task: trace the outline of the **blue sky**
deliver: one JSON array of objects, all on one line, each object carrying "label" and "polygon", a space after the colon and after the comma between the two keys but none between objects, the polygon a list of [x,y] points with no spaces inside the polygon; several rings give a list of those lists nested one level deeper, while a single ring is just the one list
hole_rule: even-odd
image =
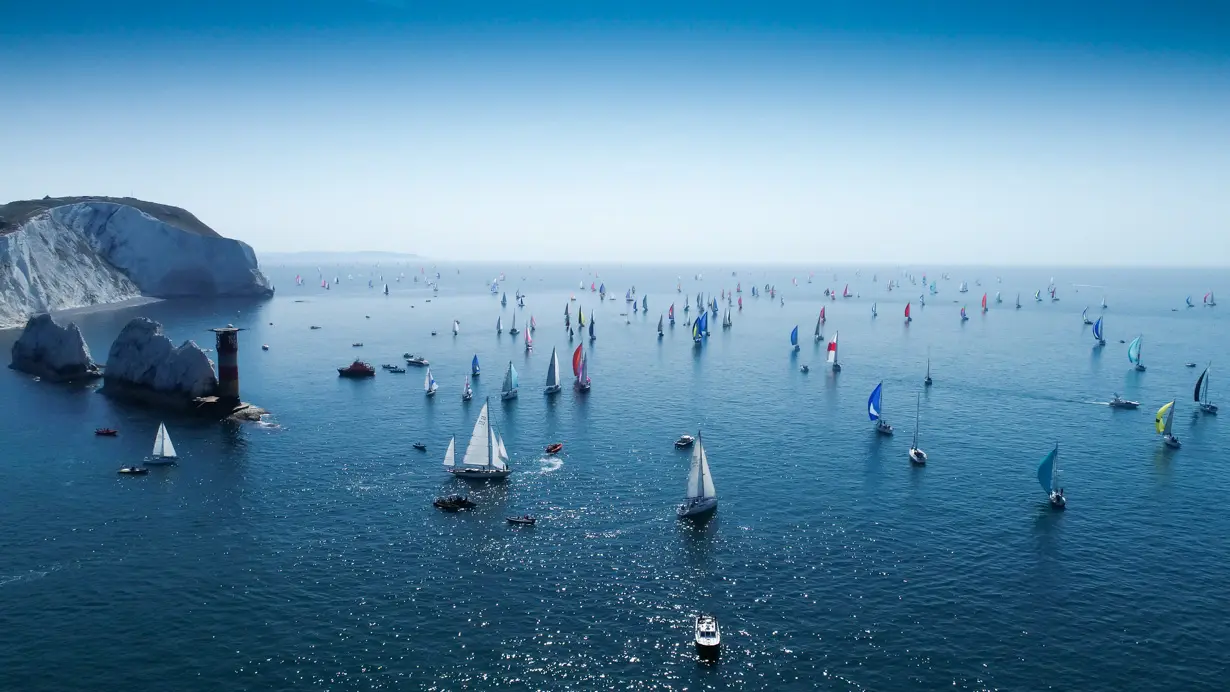
[{"label": "blue sky", "polygon": [[488,3],[312,0],[265,2],[47,2],[19,5],[3,0],[5,20],[0,26],[0,153],[0,195],[6,199],[75,194],[132,195],[186,207],[220,231],[264,250],[396,250],[449,259],[609,261],[777,261],[929,263],[1230,264],[1230,10],[1220,3],[898,2]]}]

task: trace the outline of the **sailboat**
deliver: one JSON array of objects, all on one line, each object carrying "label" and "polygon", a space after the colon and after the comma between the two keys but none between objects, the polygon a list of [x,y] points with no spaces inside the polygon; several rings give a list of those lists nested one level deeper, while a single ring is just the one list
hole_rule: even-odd
[{"label": "sailboat", "polygon": [[512,325],[509,331],[511,336],[512,335],[514,336],[520,332],[516,325],[516,312],[514,312],[512,319]]},{"label": "sailboat", "polygon": [[476,378],[480,375],[479,360],[476,353],[472,358],[471,369],[471,375]]},{"label": "sailboat", "polygon": [[452,335],[457,336],[459,332],[459,320],[454,320],[452,327]]},{"label": "sailboat", "polygon": [[663,338],[664,334],[663,328],[664,326],[664,318],[661,314],[659,320],[657,328],[658,339]]},{"label": "sailboat", "polygon": [[1216,306],[1216,303],[1213,291],[1210,290],[1203,298],[1203,302],[1206,307],[1212,307]]},{"label": "sailboat", "polygon": [[536,322],[534,316],[531,314],[529,325],[530,325],[528,330],[532,332],[536,330]]},{"label": "sailboat", "polygon": [[529,330],[524,331],[524,341],[525,349],[527,352],[532,350],[533,346],[533,341],[532,336]]},{"label": "sailboat", "polygon": [[872,307],[872,316],[873,318],[877,317],[878,314],[877,309],[877,305],[874,301]]},{"label": "sailboat", "polygon": [[426,396],[431,397],[435,394],[438,389],[438,386],[431,373],[430,367],[428,367],[426,372],[424,384]]},{"label": "sailboat", "polygon": [[1015,305],[1015,309],[1021,309],[1022,306],[1020,300],[1020,294],[1018,293],[1016,297]]},{"label": "sailboat", "polygon": [[1056,302],[1060,300],[1059,299],[1056,294],[1056,287],[1052,286],[1050,289],[1050,297],[1052,302]]},{"label": "sailboat", "polygon": [[995,297],[995,303],[998,304],[1002,303],[1002,299],[1001,294],[998,290]]},{"label": "sailboat", "polygon": [[969,320],[966,309],[963,305],[960,311],[961,322]]},{"label": "sailboat", "polygon": [[588,325],[588,337],[591,342],[597,339],[596,338],[594,328],[595,324],[594,315],[591,310],[591,316],[590,321]]},{"label": "sailboat", "polygon": [[835,332],[833,337],[829,342],[827,348],[827,362],[831,364],[831,368],[833,372],[841,372],[841,367],[837,360],[838,336],[839,332]]},{"label": "sailboat", "polygon": [[469,375],[465,379],[463,390],[462,399],[463,402],[472,400],[473,394]]},{"label": "sailboat", "polygon": [[918,445],[919,419],[920,394],[916,394],[916,419],[913,440],[910,448],[908,454],[911,463],[919,465],[925,465],[928,459],[927,455]]},{"label": "sailboat", "polygon": [[743,306],[742,295],[741,297],[741,294],[738,298],[738,310],[742,312]]},{"label": "sailboat", "polygon": [[578,316],[577,321],[578,329],[586,327],[582,310],[578,307]]},{"label": "sailboat", "polygon": [[176,463],[177,455],[170,436],[166,428],[164,423],[160,422],[156,435],[150,459],[145,463],[148,465],[168,465]]},{"label": "sailboat", "polygon": [[1034,297],[1036,302],[1042,302],[1041,294],[1041,290],[1035,292],[1035,296]]},{"label": "sailboat", "polygon": [[633,314],[634,314],[638,312],[638,304],[634,301],[632,304],[632,310]]},{"label": "sailboat", "polygon": [[793,348],[792,351],[798,351],[800,347],[798,343],[798,326],[796,325],[793,329],[790,335],[790,342]]},{"label": "sailboat", "polygon": [[625,297],[625,301],[629,303],[634,302],[630,289],[627,289]]},{"label": "sailboat", "polygon": [[675,311],[674,309],[675,307],[673,302],[669,307],[667,317],[671,325],[674,326],[675,322]]},{"label": "sailboat", "polygon": [[646,296],[642,296],[642,300],[641,305],[642,311],[647,311],[648,307],[647,304],[647,294]]},{"label": "sailboat", "polygon": [[987,302],[987,295],[985,292],[981,301],[981,309],[984,314],[988,311]]},{"label": "sailboat", "polygon": [[1208,395],[1209,377],[1209,370],[1211,364],[1201,374],[1196,383],[1194,393],[1194,400],[1203,412],[1211,414],[1216,414],[1218,410],[1217,406],[1210,402]]},{"label": "sailboat", "polygon": [[547,373],[544,394],[549,395],[555,394],[561,391],[561,381],[559,373],[559,366],[556,348],[553,346],[550,362]]},{"label": "sailboat", "polygon": [[730,309],[728,308],[725,314],[722,325],[723,329],[730,329],[733,325],[733,321],[731,315]]},{"label": "sailboat", "polygon": [[910,314],[911,309],[911,305],[908,301],[904,311],[905,322],[908,323],[912,321],[912,318]]},{"label": "sailboat", "polygon": [[717,498],[709,467],[701,433],[699,430],[692,454],[692,462],[687,485],[684,502],[678,507],[677,514],[679,518],[703,518],[717,509]]},{"label": "sailboat", "polygon": [[844,298],[850,298],[851,296],[848,289],[849,289],[848,283],[844,286],[842,296]]},{"label": "sailboat", "polygon": [[1087,317],[1088,307],[1086,307],[1082,312],[1082,323],[1085,325],[1090,325],[1094,322]]},{"label": "sailboat", "polygon": [[1139,372],[1145,371],[1146,369],[1141,360],[1142,336],[1138,336],[1129,344],[1128,353],[1129,361],[1135,365],[1135,370]]},{"label": "sailboat", "polygon": [[1188,295],[1185,299],[1185,304],[1186,308],[1191,308],[1195,307],[1195,306],[1190,295]]},{"label": "sailboat", "polygon": [[501,300],[501,305],[506,307],[507,303],[507,298],[506,293],[505,291],[502,295]]},{"label": "sailboat", "polygon": [[497,334],[502,334],[503,329],[502,328],[502,316],[498,316],[497,319],[496,330],[497,328]]},{"label": "sailboat", "polygon": [[818,319],[815,327],[814,334],[814,340],[819,343],[823,338],[822,330],[822,326],[824,319],[822,314]]},{"label": "sailboat", "polygon": [[933,382],[930,371],[930,358],[928,355],[927,362],[927,366],[926,373],[924,381],[924,386],[928,387],[932,386]]},{"label": "sailboat", "polygon": [[692,329],[692,336],[695,345],[699,346],[702,342],[703,338],[706,334],[707,322],[708,313],[703,313],[693,322]]},{"label": "sailboat", "polygon": [[502,385],[501,396],[502,400],[508,400],[515,399],[518,394],[518,375],[510,359]]},{"label": "sailboat", "polygon": [[1101,302],[1100,309],[1102,310],[1106,310],[1108,306],[1107,307],[1106,299],[1107,298],[1103,297]]},{"label": "sailboat", "polygon": [[1100,316],[1093,326],[1092,333],[1099,347],[1106,345],[1103,335],[1103,318]]},{"label": "sailboat", "polygon": [[1176,449],[1182,447],[1179,439],[1172,434],[1172,427],[1175,401],[1173,400],[1165,404],[1157,411],[1155,418],[1155,427],[1158,433],[1162,435],[1164,444],[1168,447]]},{"label": "sailboat", "polygon": [[968,283],[963,281],[960,285],[959,290],[960,293],[964,293],[968,292]]},{"label": "sailboat", "polygon": [[525,307],[524,298],[524,296],[518,296],[517,301],[518,299],[518,307]]},{"label": "sailboat", "polygon": [[445,454],[444,463],[445,470],[454,476],[470,479],[504,479],[512,472],[507,465],[508,455],[502,439],[490,423],[488,400],[480,411],[460,466],[455,465],[455,438],[451,438]]},{"label": "sailboat", "polygon": [[385,283],[383,291],[384,295],[389,295],[389,287],[387,283]]},{"label": "sailboat", "polygon": [[868,400],[868,411],[869,419],[876,423],[875,430],[878,434],[887,435],[892,435],[893,431],[892,426],[887,423],[882,417],[882,381],[873,390]]},{"label": "sailboat", "polygon": [[1057,463],[1058,445],[1056,444],[1053,450],[1046,455],[1040,463],[1037,469],[1037,477],[1048,497],[1048,501],[1053,508],[1062,509],[1066,508],[1066,499],[1061,488],[1056,487],[1057,476],[1059,472]]}]

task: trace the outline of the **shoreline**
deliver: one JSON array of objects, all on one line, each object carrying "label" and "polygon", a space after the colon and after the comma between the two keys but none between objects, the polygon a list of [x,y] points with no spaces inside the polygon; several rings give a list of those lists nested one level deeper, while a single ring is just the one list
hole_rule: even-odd
[{"label": "shoreline", "polygon": [[[49,312],[54,319],[66,318],[128,308],[137,307],[164,301],[163,299],[143,296],[136,296],[125,300],[51,311]],[[21,330],[25,328],[25,322],[20,324],[8,325],[0,324],[0,331]],[[27,320],[34,315],[27,316]]]}]

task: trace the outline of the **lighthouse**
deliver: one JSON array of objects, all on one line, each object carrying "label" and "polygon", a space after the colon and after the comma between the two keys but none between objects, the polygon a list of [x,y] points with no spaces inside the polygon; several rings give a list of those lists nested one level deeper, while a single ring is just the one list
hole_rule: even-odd
[{"label": "lighthouse", "polygon": [[239,377],[237,361],[238,345],[238,332],[244,330],[229,324],[225,327],[212,329],[216,336],[216,350],[218,357],[218,383],[216,394],[220,402],[239,404]]}]

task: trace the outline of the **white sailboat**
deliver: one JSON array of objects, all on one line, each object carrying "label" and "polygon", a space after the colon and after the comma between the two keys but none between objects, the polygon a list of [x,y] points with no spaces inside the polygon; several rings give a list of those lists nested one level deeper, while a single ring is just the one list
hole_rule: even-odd
[{"label": "white sailboat", "polygon": [[473,396],[472,388],[471,387],[470,376],[467,375],[465,379],[463,390],[462,398],[462,402],[471,400]]},{"label": "white sailboat", "polygon": [[501,396],[502,400],[508,400],[515,399],[518,394],[518,376],[515,367],[510,359],[502,385]]},{"label": "white sailboat", "polygon": [[167,465],[176,463],[177,455],[170,436],[164,424],[160,422],[150,459],[145,463],[148,465]]},{"label": "white sailboat", "polygon": [[445,455],[444,464],[445,470],[455,476],[470,479],[504,479],[512,472],[507,465],[508,455],[502,439],[490,423],[489,412],[489,402],[485,402],[478,416],[460,466],[455,464],[455,439],[451,439]]},{"label": "white sailboat", "polygon": [[457,336],[459,332],[459,321],[454,319],[452,329],[453,336]]},{"label": "white sailboat", "polygon": [[693,448],[692,461],[684,502],[677,508],[677,515],[681,518],[700,518],[713,512],[717,506],[717,498],[704,447],[701,433],[699,431]]},{"label": "white sailboat", "polygon": [[920,393],[916,397],[916,419],[913,440],[908,454],[911,462],[918,465],[925,465],[928,459],[927,455],[918,445],[919,419]]},{"label": "white sailboat", "polygon": [[426,396],[431,397],[435,394],[438,389],[438,386],[431,373],[430,367],[428,367],[426,372],[424,384],[425,392]]},{"label": "white sailboat", "polygon": [[497,335],[502,334],[503,329],[502,328],[502,316],[497,317],[497,322],[496,327],[497,331]]},{"label": "white sailboat", "polygon": [[549,366],[546,379],[546,385],[544,391],[545,394],[549,395],[561,392],[561,379],[559,373],[559,364],[556,349],[553,347]]}]

